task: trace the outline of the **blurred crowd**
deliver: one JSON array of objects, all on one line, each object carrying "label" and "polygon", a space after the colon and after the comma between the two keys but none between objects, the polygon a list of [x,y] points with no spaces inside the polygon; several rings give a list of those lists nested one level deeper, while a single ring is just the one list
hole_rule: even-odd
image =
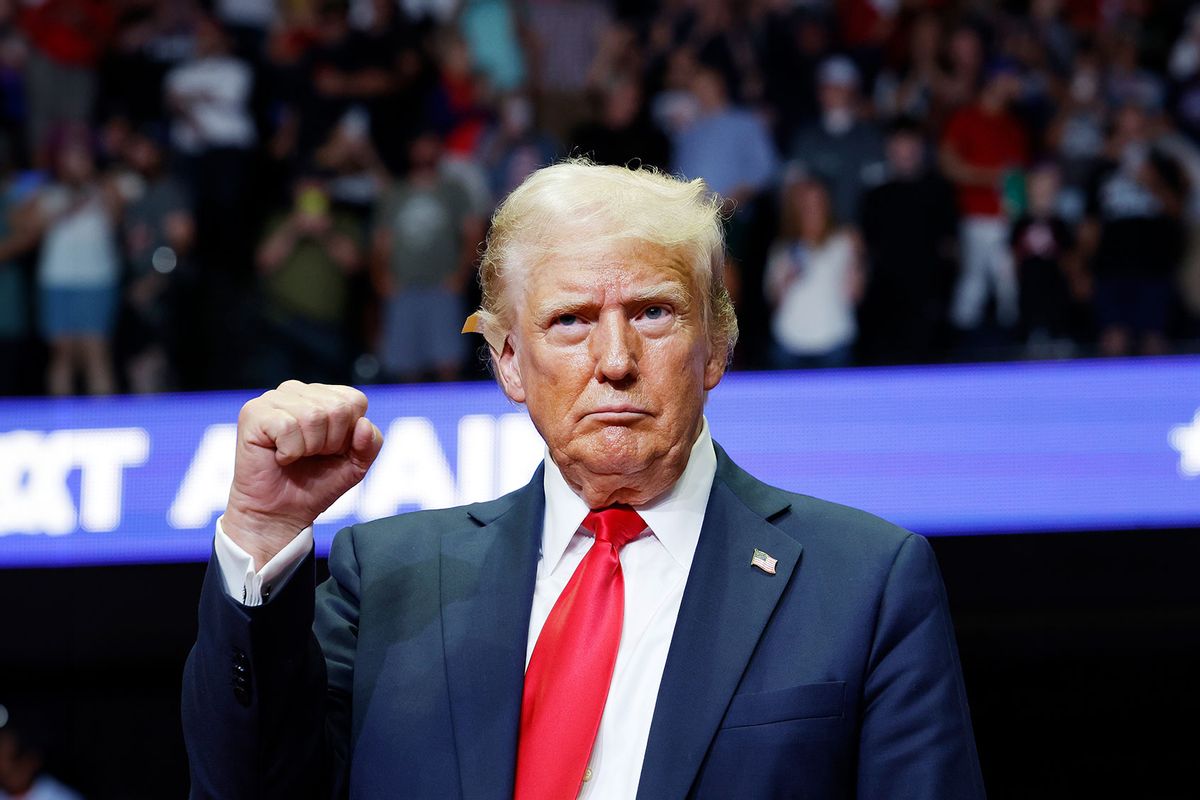
[{"label": "blurred crowd", "polygon": [[272,385],[286,378],[369,383],[482,376],[477,340],[458,331],[477,299],[476,257],[495,203],[537,167],[571,155],[611,164],[645,164],[705,182],[727,200],[728,276],[743,327],[737,367],[771,368],[1162,353],[1195,348],[1200,331],[1200,11],[1179,0],[346,0],[0,0],[0,394],[137,392]]}]

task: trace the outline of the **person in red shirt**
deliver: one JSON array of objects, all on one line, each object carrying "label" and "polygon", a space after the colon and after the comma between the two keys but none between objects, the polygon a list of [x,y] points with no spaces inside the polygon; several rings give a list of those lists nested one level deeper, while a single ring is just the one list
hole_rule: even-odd
[{"label": "person in red shirt", "polygon": [[1008,109],[1022,88],[1016,63],[1006,60],[998,60],[989,65],[977,102],[958,111],[951,117],[942,141],[940,158],[943,171],[956,186],[962,220],[960,234],[961,270],[951,309],[951,321],[961,330],[974,330],[980,325],[990,294],[994,294],[997,322],[1006,327],[1016,324],[1019,306],[1016,277],[1008,241],[1008,223],[1004,195],[1005,182],[1014,179],[1027,161],[1026,134],[1020,122]]},{"label": "person in red shirt", "polygon": [[56,126],[89,122],[97,90],[96,67],[111,37],[116,19],[114,4],[101,0],[46,0],[42,3],[23,6],[18,19],[32,46],[26,66],[26,96],[29,102],[27,136],[39,164],[48,165],[46,148],[49,134]]}]

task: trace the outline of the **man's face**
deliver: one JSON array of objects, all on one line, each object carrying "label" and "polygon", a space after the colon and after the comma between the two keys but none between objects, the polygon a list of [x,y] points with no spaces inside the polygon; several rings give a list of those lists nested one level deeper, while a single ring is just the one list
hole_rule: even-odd
[{"label": "man's face", "polygon": [[887,140],[886,153],[889,165],[895,174],[900,177],[912,177],[917,175],[922,169],[924,157],[924,144],[920,136],[913,132],[903,131],[894,134]]},{"label": "man's face", "polygon": [[823,110],[827,112],[842,111],[852,111],[855,103],[856,91],[852,84],[840,83],[827,83],[820,86],[819,93],[819,101]]},{"label": "man's face", "polygon": [[[700,428],[705,392],[717,385],[724,371],[724,352],[713,347],[704,323],[702,296],[686,263],[660,248],[634,245],[612,248],[587,256],[557,256],[531,269],[506,289],[513,294],[515,323],[498,365],[501,381],[509,398],[527,405],[531,418],[569,482],[576,484],[601,475],[608,486],[621,484],[622,477],[649,488],[688,453]],[[602,495],[614,502],[648,501],[634,494]],[[678,474],[666,476],[666,490]]]}]

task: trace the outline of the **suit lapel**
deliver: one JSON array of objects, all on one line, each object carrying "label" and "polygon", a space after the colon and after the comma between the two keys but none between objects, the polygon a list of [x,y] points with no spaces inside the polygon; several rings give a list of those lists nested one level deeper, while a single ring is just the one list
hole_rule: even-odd
[{"label": "suit lapel", "polygon": [[[660,686],[637,796],[646,800],[666,800],[686,796],[757,643],[799,559],[802,545],[767,521],[790,506],[786,495],[757,481],[732,463],[718,446],[718,467]],[[750,565],[756,548],[778,560],[776,575],[770,575]]]},{"label": "suit lapel", "polygon": [[513,495],[467,509],[480,528],[446,533],[442,538],[440,583],[446,673],[463,798],[510,798],[514,779],[528,631],[544,508],[541,467],[530,483]]}]

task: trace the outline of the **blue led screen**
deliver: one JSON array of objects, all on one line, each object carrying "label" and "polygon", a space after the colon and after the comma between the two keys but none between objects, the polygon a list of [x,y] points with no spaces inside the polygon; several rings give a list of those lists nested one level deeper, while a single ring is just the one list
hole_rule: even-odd
[{"label": "blue led screen", "polygon": [[[745,468],[767,482],[799,492],[858,506],[926,535],[1182,527],[1200,527],[1200,357],[1157,359],[732,374],[711,394],[706,411],[715,439]],[[0,400],[0,568],[204,560],[229,487],[237,411],[252,392],[63,400]],[[385,433],[384,451],[364,482],[327,512],[317,524],[318,552],[324,554],[335,531],[346,524],[412,509],[488,499],[526,483],[544,448],[523,410],[505,400],[494,385],[483,383],[431,386],[367,387],[371,417]]]}]

